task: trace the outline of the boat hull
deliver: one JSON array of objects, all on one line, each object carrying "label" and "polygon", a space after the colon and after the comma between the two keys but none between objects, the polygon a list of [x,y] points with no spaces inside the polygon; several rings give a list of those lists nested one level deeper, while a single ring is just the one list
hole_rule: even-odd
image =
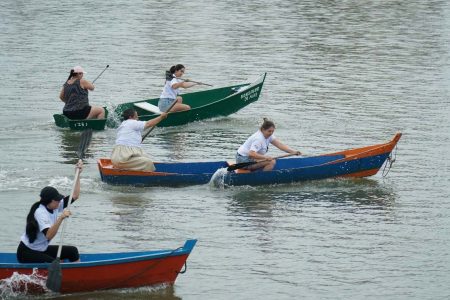
[{"label": "boat hull", "polygon": [[[262,74],[256,81],[251,84],[243,84],[202,91],[183,94],[183,103],[190,105],[191,109],[187,111],[176,112],[170,113],[169,117],[162,121],[156,126],[160,127],[177,126],[186,124],[191,122],[223,116],[227,116],[238,111],[248,105],[258,100],[265,80],[266,74]],[[120,116],[124,110],[131,108],[135,109],[138,113],[140,120],[146,121],[157,117],[158,115],[147,111],[134,105],[136,103],[146,102],[156,106],[158,105],[159,98],[124,103],[117,106],[115,110],[115,115]]]},{"label": "boat hull", "polygon": [[210,181],[212,174],[219,169],[228,166],[227,161],[209,162],[177,163],[155,163],[156,172],[152,172],[134,171],[119,169],[113,167],[110,159],[103,158],[98,160],[98,166],[101,178],[102,181],[112,185],[152,186],[180,186],[204,184],[208,183]]},{"label": "boat hull", "polygon": [[[266,172],[259,171],[251,172],[244,170],[238,170],[230,172],[221,172],[220,176],[214,176],[213,184],[227,186],[254,185],[279,184],[339,177],[365,177],[375,175],[388,158],[393,149],[397,145],[402,133],[397,133],[392,140],[386,143],[317,156],[309,157],[278,159],[273,170]],[[209,183],[217,170],[230,166],[226,161],[186,163],[155,163],[156,172],[129,171],[113,168],[110,159],[98,159],[98,165],[102,181],[114,185],[157,186],[171,186],[201,184]]]},{"label": "boat hull", "polygon": [[83,130],[87,129],[100,130],[104,130],[106,125],[109,124],[107,119],[108,115],[108,110],[104,106],[106,118],[102,119],[89,119],[73,120],[68,118],[62,114],[54,114],[53,116],[56,126],[63,128],[68,128],[72,130]]},{"label": "boat hull", "polygon": [[[163,284],[173,284],[196,243],[196,240],[187,240],[183,247],[172,250],[163,250],[142,252],[98,254],[85,254],[80,256],[81,263],[62,263],[62,276],[61,293],[88,292],[88,291],[136,287]],[[30,275],[43,279],[40,283],[36,282],[27,285],[21,284],[17,285],[22,291],[26,288],[27,292],[33,294],[47,292],[45,285],[48,264],[19,264],[15,259],[15,253],[1,253],[0,258],[0,281],[8,279],[17,274]]]}]

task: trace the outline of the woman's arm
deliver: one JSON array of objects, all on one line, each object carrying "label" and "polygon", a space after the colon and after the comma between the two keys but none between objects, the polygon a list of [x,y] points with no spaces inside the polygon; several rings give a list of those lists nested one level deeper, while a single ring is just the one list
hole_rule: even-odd
[{"label": "woman's arm", "polygon": [[156,118],[150,120],[145,123],[144,129],[155,126],[160,122],[166,118],[167,118],[167,114],[166,112],[162,112],[161,115]]},{"label": "woman's arm", "polygon": [[48,229],[45,235],[48,240],[50,240],[54,238],[57,233],[60,226],[63,220],[64,219],[72,214],[71,213],[69,210],[65,209],[62,214],[58,217],[56,222],[49,228]]},{"label": "woman's arm", "polygon": [[299,155],[301,155],[301,152],[296,150],[291,149],[290,147],[284,144],[280,141],[278,139],[274,139],[271,143],[279,149],[288,153]]},{"label": "woman's arm", "polygon": [[95,88],[95,86],[90,82],[84,79],[81,79],[80,82],[81,87],[84,89],[93,91]]},{"label": "woman's arm", "polygon": [[79,173],[80,173],[77,179],[77,182],[76,182],[74,191],[72,199],[74,201],[78,199],[80,194],[80,175],[83,169],[83,163],[80,159],[76,165],[76,169],[79,169]]},{"label": "woman's arm", "polygon": [[253,159],[258,160],[267,159],[271,159],[271,157],[270,156],[266,156],[258,153],[252,150],[250,150],[248,156]]},{"label": "woman's arm", "polygon": [[59,96],[60,100],[64,102],[65,104],[64,95],[64,87],[63,87],[60,92]]},{"label": "woman's arm", "polygon": [[176,89],[181,87],[183,88],[187,88],[191,87],[195,85],[197,85],[197,83],[191,82],[187,80],[182,82],[176,83],[175,82],[172,86],[173,89]]}]

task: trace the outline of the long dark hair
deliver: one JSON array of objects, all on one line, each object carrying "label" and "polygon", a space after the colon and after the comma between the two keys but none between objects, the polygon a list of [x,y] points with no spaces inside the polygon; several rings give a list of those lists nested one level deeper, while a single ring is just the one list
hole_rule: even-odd
[{"label": "long dark hair", "polygon": [[180,64],[176,64],[178,65],[173,65],[168,71],[167,70],[165,74],[166,76],[166,81],[169,81],[173,79],[174,78],[173,74],[177,71],[185,68],[184,65]]},{"label": "long dark hair", "polygon": [[68,81],[73,77],[77,75],[78,74],[74,72],[74,69],[71,69],[70,72],[68,79],[65,81]]},{"label": "long dark hair", "polygon": [[275,126],[274,122],[266,118],[263,118],[263,123],[260,128],[260,130],[266,130],[272,127],[275,128]]},{"label": "long dark hair", "polygon": [[27,235],[30,242],[31,243],[32,243],[37,239],[37,235],[39,231],[39,226],[37,221],[34,216],[35,212],[41,203],[39,200],[32,205],[28,215],[27,214],[26,234]]}]

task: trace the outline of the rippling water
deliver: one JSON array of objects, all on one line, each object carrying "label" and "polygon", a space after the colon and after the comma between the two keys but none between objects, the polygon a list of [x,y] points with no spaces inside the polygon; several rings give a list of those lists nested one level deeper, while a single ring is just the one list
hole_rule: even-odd
[{"label": "rippling water", "polygon": [[188,272],[179,277],[173,288],[150,288],[72,295],[63,299],[118,299],[126,297],[137,299],[299,299],[445,299],[450,297],[449,279],[450,193],[450,121],[450,4],[446,1],[262,1],[178,2],[173,1],[39,2],[5,0],[0,3],[0,94],[2,109],[0,113],[0,225],[1,252],[15,252],[29,207],[43,186],[50,184],[69,194],[72,184],[79,134],[55,127],[51,115],[63,109],[57,95],[72,66],[80,64],[87,70],[87,79],[93,80],[109,63],[110,67],[96,82],[96,90],[90,94],[91,104],[112,106],[125,102],[159,96],[164,80],[164,72],[171,64],[182,63],[187,67],[187,77],[218,86],[240,83],[268,71],[260,100],[232,116],[172,128],[156,129],[146,141],[145,149],[158,161],[220,160],[233,158],[235,150],[258,127],[265,116],[272,118],[277,125],[276,135],[287,144],[307,154],[317,154],[388,141],[397,130],[404,133],[398,147],[397,160],[387,177],[377,176],[358,180],[330,180],[289,185],[214,189],[208,185],[178,188],[145,188],[113,187],[101,183],[95,160],[109,155],[114,143],[115,131],[110,129],[94,134],[82,176],[82,198],[72,208],[74,214],[66,232],[65,241],[76,244],[82,252],[128,251],[179,247],[186,238],[198,238],[199,242],[188,260]]}]

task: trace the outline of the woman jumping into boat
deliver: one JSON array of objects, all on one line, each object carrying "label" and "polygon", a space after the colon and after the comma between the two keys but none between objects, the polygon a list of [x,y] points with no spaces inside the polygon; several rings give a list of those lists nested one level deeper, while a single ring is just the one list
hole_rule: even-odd
[{"label": "woman jumping into boat", "polygon": [[189,81],[189,79],[181,79],[185,71],[185,67],[181,64],[178,64],[171,67],[169,71],[166,71],[166,79],[164,87],[159,99],[158,106],[161,112],[167,112],[173,102],[176,101],[178,102],[169,110],[172,112],[189,110],[192,108],[188,105],[182,103],[182,97],[178,94],[180,94],[179,88],[189,88],[199,83]]},{"label": "woman jumping into boat", "polygon": [[[57,257],[58,245],[49,245],[50,241],[55,237],[63,220],[71,215],[70,211],[66,208],[70,197],[61,195],[54,187],[48,186],[42,189],[40,193],[40,201],[35,202],[32,206],[27,217],[26,229],[21,237],[21,241],[17,250],[17,260],[21,263],[50,263]],[[76,247],[63,245],[61,253],[61,260],[67,259],[72,262],[79,262],[79,256],[78,250]],[[73,195],[72,202],[78,199],[80,192],[80,176],[78,176]],[[76,166],[81,172],[84,163],[78,162]]]},{"label": "woman jumping into boat", "polygon": [[91,106],[89,105],[88,94],[89,90],[93,91],[95,87],[92,83],[83,78],[85,72],[81,66],[76,66],[71,70],[67,80],[60,92],[59,98],[65,103],[63,110],[63,114],[70,119],[105,119],[105,111],[103,107]]},{"label": "woman jumping into boat", "polygon": [[294,150],[277,139],[273,134],[275,130],[275,124],[271,121],[265,118],[264,119],[260,129],[247,139],[245,143],[240,146],[236,154],[236,164],[251,162],[256,162],[256,163],[243,168],[252,171],[260,169],[264,171],[270,171],[275,167],[276,160],[266,154],[269,148],[269,143],[281,150],[294,155],[301,155],[301,151]]}]

